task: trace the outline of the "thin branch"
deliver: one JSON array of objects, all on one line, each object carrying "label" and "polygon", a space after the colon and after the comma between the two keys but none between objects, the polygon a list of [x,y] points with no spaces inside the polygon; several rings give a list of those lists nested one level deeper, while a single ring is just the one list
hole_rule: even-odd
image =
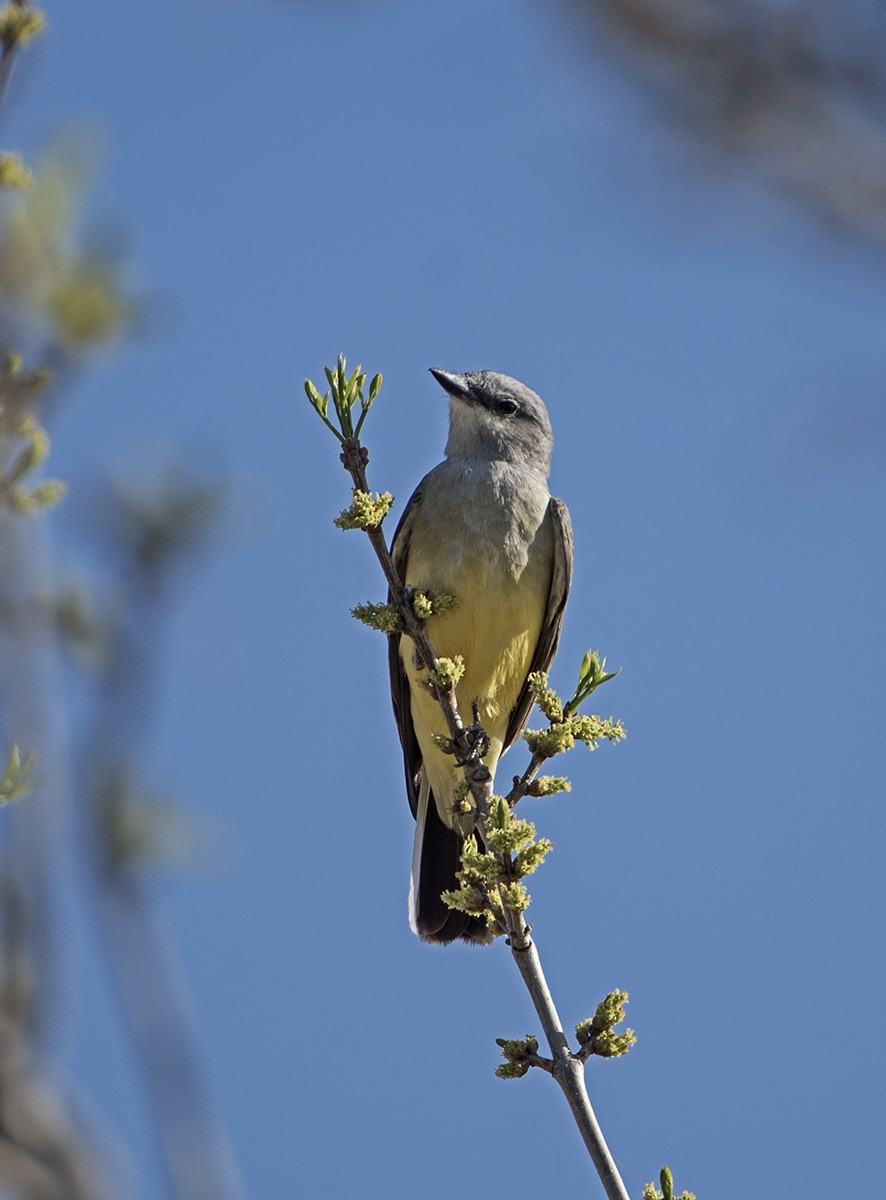
[{"label": "thin branch", "polygon": [[156,918],[143,884],[134,871],[118,867],[97,868],[98,915],[123,1012],[142,1074],[160,1152],[172,1195],[180,1200],[239,1200],[244,1195],[226,1133],[211,1111],[196,1050],[196,1031],[190,1015],[192,1004],[174,945]]},{"label": "thin branch", "polygon": [[548,1043],[554,1063],[551,1073],[565,1095],[576,1124],[606,1192],[608,1200],[629,1200],[628,1194],[608,1147],[593,1108],[586,1088],[583,1060],[570,1051],[567,1039],[544,974],[537,948],[521,915],[517,914],[519,927],[509,938],[512,955],[529,993]]},{"label": "thin branch", "polygon": [[0,871],[0,1097],[0,1188],[25,1200],[109,1200],[112,1195],[120,1196],[119,1181],[111,1179],[94,1132],[84,1127],[84,1116],[68,1098],[60,1095],[56,1083],[34,1054],[31,1028],[39,984],[32,961],[30,905],[25,884],[10,870]]},{"label": "thin branch", "polygon": [[560,0],[564,7],[588,30],[588,52],[612,60],[614,49],[653,91],[660,111],[663,100],[702,142],[735,157],[839,227],[873,242],[882,250],[886,242],[886,80],[882,67],[883,24],[874,18],[880,6],[826,5],[803,2],[784,5],[741,0]]},{"label": "thin branch", "polygon": [[[584,1060],[571,1051],[544,974],[537,948],[522,913],[502,904],[510,949],[536,1010],[552,1055],[552,1064],[539,1056],[530,1056],[524,1061],[551,1073],[563,1092],[609,1200],[630,1200],[609,1150],[590,1101],[584,1079]],[[434,670],[437,660],[422,623],[415,617],[408,590],[396,570],[380,525],[365,529],[388,582],[392,602],[400,616],[403,632],[414,641],[419,661],[429,670]],[[368,451],[355,439],[344,439],[341,460],[358,490],[369,493],[365,470],[369,460]],[[457,742],[465,727],[459,713],[454,689],[436,688],[437,697],[453,738]],[[511,807],[528,792],[530,785],[547,756],[536,752],[523,775],[514,778],[514,787],[506,799]],[[475,791],[476,766],[470,763],[465,766],[465,773],[482,815],[488,808],[492,782],[487,768],[482,807]],[[510,854],[500,858],[507,872],[513,869]]]},{"label": "thin branch", "polygon": [[17,48],[15,44],[4,41],[0,43],[0,104],[5,99],[15,59],[17,55]]},{"label": "thin branch", "polygon": [[[450,737],[458,749],[460,762],[480,814],[487,812],[492,794],[492,778],[478,751],[479,739],[471,735],[477,727],[466,728],[457,706],[455,687],[446,688],[435,684],[434,693],[446,721]],[[414,643],[417,659],[426,670],[433,672],[438,668],[438,661],[422,623],[415,615],[409,591],[397,572],[380,525],[364,529],[381,566],[390,590],[391,601],[398,613],[403,631]],[[369,493],[365,470],[369,460],[368,450],[355,438],[346,438],[342,445],[341,462],[350,475],[356,490]]]},{"label": "thin branch", "polygon": [[201,490],[172,474],[162,481],[162,510],[130,497],[130,510],[118,494],[116,505],[103,504],[103,512],[115,529],[119,588],[122,598],[117,619],[106,631],[106,668],[96,702],[95,721],[80,751],[80,796],[85,848],[92,875],[97,920],[105,943],[109,967],[146,1092],[158,1151],[175,1200],[242,1200],[244,1191],[227,1134],[210,1103],[200,1062],[191,999],[175,945],[165,929],[142,875],[144,863],[121,836],[127,805],[138,802],[129,783],[127,765],[139,758],[154,698],[164,598],[175,557],[191,549],[205,527],[205,505]]},{"label": "thin branch", "polygon": [[4,22],[3,35],[0,39],[0,105],[4,99],[14,64],[22,47],[43,30],[45,22],[42,13],[31,8],[30,0],[12,0],[12,6],[8,6],[4,14]]},{"label": "thin branch", "polygon": [[513,786],[505,798],[512,809],[518,802],[529,794],[531,785],[545,761],[547,761],[547,756],[535,751],[532,756],[529,764],[522,775],[513,777]]}]

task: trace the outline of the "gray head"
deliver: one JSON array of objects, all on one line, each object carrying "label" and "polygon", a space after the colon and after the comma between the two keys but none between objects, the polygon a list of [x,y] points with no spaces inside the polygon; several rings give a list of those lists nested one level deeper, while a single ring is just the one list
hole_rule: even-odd
[{"label": "gray head", "polygon": [[530,467],[548,477],[553,439],[550,422],[545,405],[536,393],[515,379],[493,371],[479,371],[457,374],[431,368],[433,375],[450,396],[450,430],[446,448],[447,457],[508,462]]}]

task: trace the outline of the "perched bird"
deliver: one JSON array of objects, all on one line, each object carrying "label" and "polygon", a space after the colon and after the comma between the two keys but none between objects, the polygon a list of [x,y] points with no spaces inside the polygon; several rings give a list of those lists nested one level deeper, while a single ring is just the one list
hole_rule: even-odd
[{"label": "perched bird", "polygon": [[[450,397],[450,423],[445,459],[421,481],[405,509],[390,550],[405,585],[455,596],[456,606],[431,617],[427,631],[437,657],[464,656],[465,672],[457,687],[458,708],[467,722],[475,701],[490,744],[483,761],[493,775],[500,756],[515,742],[526,724],[532,704],[526,678],[532,671],[547,670],[557,649],[572,572],[573,541],[568,509],[547,490],[553,440],[547,409],[537,394],[513,378],[489,370],[456,374],[432,368],[432,373]],[[427,942],[487,942],[492,938],[483,920],[447,908],[440,893],[455,887],[464,837],[473,831],[474,819],[454,813],[454,789],[463,776],[453,757],[443,754],[432,736],[448,732],[438,704],[423,684],[410,639],[394,634],[388,643],[392,697],[404,758],[408,798],[416,823],[410,894],[410,925]]]}]

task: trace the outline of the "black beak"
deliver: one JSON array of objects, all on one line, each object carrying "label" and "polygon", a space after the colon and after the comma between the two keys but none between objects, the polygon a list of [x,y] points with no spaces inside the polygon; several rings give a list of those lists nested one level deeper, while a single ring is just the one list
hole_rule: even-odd
[{"label": "black beak", "polygon": [[465,399],[474,399],[471,391],[463,376],[430,367],[430,372],[449,395]]}]

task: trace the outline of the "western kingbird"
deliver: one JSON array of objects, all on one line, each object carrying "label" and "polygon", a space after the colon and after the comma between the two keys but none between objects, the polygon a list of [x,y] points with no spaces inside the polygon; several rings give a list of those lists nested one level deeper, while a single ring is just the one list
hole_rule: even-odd
[{"label": "western kingbird", "polygon": [[[450,397],[450,424],[445,460],[424,477],[407,505],[392,542],[392,558],[405,585],[455,596],[456,607],[434,615],[427,632],[438,657],[464,656],[465,672],[456,689],[461,713],[467,720],[475,701],[490,744],[483,761],[493,775],[500,756],[517,740],[533,707],[526,680],[531,671],[547,670],[557,649],[572,572],[573,541],[568,509],[547,490],[553,439],[546,406],[535,392],[508,376],[486,370],[458,375],[432,368],[432,373]],[[424,686],[409,637],[393,634],[389,646],[392,699],[404,757],[408,798],[416,823],[410,892],[410,925],[427,942],[488,942],[492,937],[483,920],[447,908],[440,893],[455,887],[464,837],[473,831],[474,818],[454,814],[454,789],[463,776],[452,757],[443,754],[431,735],[449,733],[437,702]]]}]

